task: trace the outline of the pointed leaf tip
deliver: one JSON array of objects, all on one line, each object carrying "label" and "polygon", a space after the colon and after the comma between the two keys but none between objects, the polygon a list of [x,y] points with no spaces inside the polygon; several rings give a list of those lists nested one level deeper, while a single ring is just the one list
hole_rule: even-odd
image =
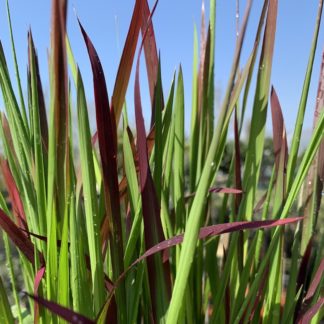
[{"label": "pointed leaf tip", "polygon": [[45,299],[25,292],[25,294],[39,304],[46,308],[54,314],[58,315],[59,316],[63,319],[70,322],[70,323],[81,324],[93,324],[96,322],[84,316],[56,303]]}]

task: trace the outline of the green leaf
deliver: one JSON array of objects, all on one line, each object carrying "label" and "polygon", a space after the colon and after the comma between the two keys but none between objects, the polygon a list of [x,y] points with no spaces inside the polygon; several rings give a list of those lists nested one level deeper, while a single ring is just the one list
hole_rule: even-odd
[{"label": "green leaf", "polygon": [[3,284],[1,276],[0,278],[0,318],[1,322],[11,324],[15,323],[14,319],[10,306],[8,299],[7,294],[5,290]]},{"label": "green leaf", "polygon": [[180,65],[175,101],[174,106],[174,121],[175,125],[174,140],[174,156],[173,154],[174,164],[173,180],[174,186],[174,204],[175,212],[176,232],[183,231],[185,226],[186,216],[186,211],[184,201],[185,174],[184,169],[184,152],[185,148],[184,127],[184,89],[182,69]]},{"label": "green leaf", "polygon": [[78,119],[81,167],[82,175],[85,211],[87,234],[89,250],[92,285],[92,291],[94,299],[94,309],[96,313],[99,310],[103,304],[104,298],[104,293],[103,289],[104,285],[103,280],[103,264],[101,252],[100,237],[100,224],[98,221],[98,209],[95,176],[92,153],[91,136],[86,102],[83,84],[80,73],[78,70],[77,81],[77,97]]}]

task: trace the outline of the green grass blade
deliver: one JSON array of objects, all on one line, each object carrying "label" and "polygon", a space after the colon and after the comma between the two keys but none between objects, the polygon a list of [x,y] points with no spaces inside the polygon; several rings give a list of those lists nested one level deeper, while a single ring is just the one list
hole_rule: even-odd
[{"label": "green grass blade", "polygon": [[310,54],[305,77],[299,106],[298,111],[294,132],[292,140],[292,145],[290,151],[287,167],[287,189],[289,190],[293,182],[297,159],[301,136],[302,129],[306,107],[311,78],[316,49],[323,7],[323,0],[320,0],[319,3],[318,12],[316,20],[315,29],[312,42]]},{"label": "green grass blade", "polygon": [[296,297],[296,286],[298,271],[298,263],[300,243],[300,230],[297,229],[295,234],[293,243],[291,260],[288,284],[286,290],[286,300],[283,311],[282,318],[282,323],[288,323],[292,319],[288,319],[294,314],[291,314],[291,310],[294,309],[295,305],[299,298],[295,299]]},{"label": "green grass blade", "polygon": [[15,323],[14,319],[10,306],[8,299],[7,294],[4,288],[3,281],[2,283],[2,279],[0,276],[0,318],[1,322],[11,324]]},{"label": "green grass blade", "polygon": [[261,56],[260,58],[256,89],[254,98],[252,118],[247,153],[244,169],[243,182],[243,187],[246,192],[242,201],[240,210],[239,219],[244,215],[248,221],[252,219],[256,189],[258,182],[263,152],[265,129],[270,81],[276,27],[277,9],[277,1],[270,1],[268,12]]},{"label": "green grass blade", "polygon": [[78,71],[77,86],[77,96],[78,116],[79,132],[80,154],[81,165],[83,184],[83,189],[85,200],[85,213],[90,260],[92,284],[93,286],[92,291],[94,299],[94,308],[95,312],[99,311],[104,302],[103,279],[103,266],[100,241],[100,223],[98,223],[98,210],[96,189],[95,176],[92,153],[91,136],[86,102],[83,84],[80,73]]},{"label": "green grass blade", "polygon": [[30,169],[31,165],[30,145],[28,133],[23,122],[22,118],[15,95],[13,89],[9,74],[1,43],[0,44],[0,82],[1,88],[5,103],[5,107],[8,115],[9,124],[11,129],[15,131],[12,132],[14,146],[16,151],[16,153],[22,168],[26,171],[26,170]]},{"label": "green grass blade", "polygon": [[58,256],[57,239],[62,225],[61,221],[64,215],[66,201],[65,186],[65,164],[66,152],[68,143],[67,139],[68,135],[67,126],[68,120],[68,89],[66,59],[65,46],[66,24],[66,1],[61,2],[53,1],[52,6],[52,24],[50,61],[49,65],[50,71],[50,110],[49,127],[48,166],[47,211],[47,236],[48,240],[47,251],[47,264],[46,271],[47,293],[47,299],[53,301],[57,301]]},{"label": "green grass blade", "polygon": [[92,306],[91,285],[89,282],[87,269],[85,259],[84,257],[87,243],[82,239],[87,235],[82,222],[82,217],[83,217],[80,200],[81,200],[81,196],[74,193],[75,197],[71,198],[70,223],[70,251],[75,251],[71,255],[70,277],[72,298],[73,302],[73,309],[77,312],[79,312],[86,316],[91,317],[94,315]]},{"label": "green grass blade", "polygon": [[185,144],[184,133],[184,89],[182,69],[180,65],[175,101],[174,106],[174,120],[175,124],[174,143],[174,171],[173,175],[174,191],[174,204],[175,212],[176,232],[184,231],[186,212],[184,202],[184,187],[185,183],[184,162],[184,148]]},{"label": "green grass blade", "polygon": [[163,95],[161,73],[161,63],[159,59],[158,68],[157,81],[156,81],[154,93],[154,105],[153,114],[152,118],[154,118],[155,132],[154,155],[154,165],[153,178],[155,186],[156,193],[159,200],[161,200],[162,165],[163,161],[163,153],[162,130],[162,120],[163,100]]},{"label": "green grass blade", "polygon": [[69,302],[70,284],[69,280],[70,276],[69,261],[69,253],[68,249],[69,239],[69,210],[67,210],[64,216],[62,236],[59,256],[58,277],[58,289],[59,293],[58,298],[58,303],[63,306],[69,307]]},{"label": "green grass blade", "polygon": [[3,234],[3,238],[7,263],[10,279],[11,283],[11,287],[17,311],[17,314],[19,323],[22,323],[22,314],[21,310],[20,301],[17,292],[17,283],[16,276],[14,272],[14,267],[12,258],[11,249],[9,244],[9,240],[8,236],[4,233]]},{"label": "green grass blade", "polygon": [[[315,227],[318,222],[321,205],[324,173],[324,142],[323,140],[318,153],[313,162],[306,179],[303,189],[303,194],[304,202],[303,207],[304,211],[303,213],[305,218],[303,222],[302,233],[301,253],[304,253],[308,244],[314,233]],[[317,92],[313,123],[314,127],[316,124],[319,116],[324,108],[324,98],[322,90],[324,79],[324,56],[322,56],[320,75]]]},{"label": "green grass blade", "polygon": [[254,259],[255,256],[254,256],[256,249],[258,241],[258,236],[260,232],[259,230],[254,236],[253,240],[250,246],[249,253],[246,260],[240,279],[240,281],[239,288],[235,297],[234,304],[232,308],[231,319],[233,319],[237,313],[245,297],[246,292],[246,288],[248,285],[250,275]]},{"label": "green grass blade", "polygon": [[32,108],[33,126],[34,148],[35,170],[35,186],[37,202],[37,211],[39,222],[40,235],[45,235],[47,229],[46,226],[46,197],[45,176],[44,161],[43,159],[44,155],[41,132],[40,121],[39,109],[38,94],[37,84],[35,54],[35,50],[34,46],[31,31],[28,38],[29,42],[29,52],[30,68],[31,80]]},{"label": "green grass blade", "polygon": [[[203,171],[189,215],[186,226],[184,239],[178,268],[172,296],[168,312],[167,323],[174,323],[178,319],[185,291],[186,285],[189,275],[190,267],[193,261],[194,254],[198,236],[198,232],[200,224],[201,215],[204,208],[207,194],[220,162],[226,137],[226,131],[228,126],[229,116],[220,131],[224,129],[221,140],[219,137],[219,133],[215,132],[205,163]],[[233,111],[234,107],[242,88],[250,66],[251,60],[251,56],[232,94],[231,102],[228,109],[229,113]]]},{"label": "green grass blade", "polygon": [[70,66],[72,77],[75,87],[77,87],[78,72],[78,68],[76,63],[74,57],[70,43],[68,36],[66,34],[65,44],[66,42],[66,47],[68,62],[69,66]]},{"label": "green grass blade", "polygon": [[190,191],[194,192],[196,188],[196,177],[198,146],[198,133],[199,135],[198,128],[198,73],[197,69],[198,63],[198,35],[196,25],[194,31],[194,35],[193,58],[193,65],[192,96],[192,106],[191,117],[190,140],[190,147],[189,145],[190,155]]},{"label": "green grass blade", "polygon": [[127,243],[125,251],[124,262],[126,269],[130,264],[136,247],[136,243],[140,236],[140,232],[142,220],[140,193],[137,178],[136,170],[134,161],[131,157],[132,157],[132,152],[128,134],[125,128],[123,139],[123,147],[125,159],[125,169],[128,186],[127,187],[129,191],[129,196],[130,204],[133,216],[133,222],[129,237]]},{"label": "green grass blade", "polygon": [[7,11],[8,23],[9,27],[11,44],[13,57],[14,61],[15,72],[18,88],[19,95],[23,122],[26,129],[28,132],[28,123],[25,104],[23,94],[21,83],[20,75],[18,66],[17,57],[12,27],[11,17],[9,5],[9,1],[7,0],[6,3]]},{"label": "green grass blade", "polygon": [[281,217],[286,217],[299,191],[311,164],[322,140],[324,135],[324,110],[318,120],[318,124],[314,130],[312,137],[307,148],[305,152],[297,173],[291,186],[291,188],[288,192],[288,195],[282,212]]},{"label": "green grass blade", "polygon": [[[299,169],[289,192],[284,206],[280,216],[282,219],[287,217],[292,205],[296,198],[297,194],[301,187],[303,180],[304,180],[311,163],[317,151],[324,134],[324,112],[319,119],[318,124],[313,134],[300,165]],[[278,242],[282,229],[280,228],[275,230],[271,241],[266,253],[261,262],[259,266],[258,270],[252,283],[248,294],[247,294],[245,299],[238,314],[235,319],[234,324],[240,323],[239,322],[244,313],[246,308],[251,301],[251,299],[256,293],[262,279],[262,276]]]},{"label": "green grass blade", "polygon": [[[125,168],[131,211],[133,216],[131,229],[125,250],[124,263],[126,269],[129,266],[134,256],[138,257],[135,250],[139,243],[144,249],[144,236],[141,234],[143,230],[142,213],[140,194],[135,165],[134,161],[131,157],[133,156],[127,128],[125,128],[123,138],[123,147],[125,159]],[[127,319],[132,323],[136,321],[135,319],[138,312],[138,305],[140,300],[141,294],[140,294],[144,272],[145,265],[143,264],[137,269],[136,274],[132,273],[129,274],[126,280],[126,291],[130,291],[127,295],[127,304],[128,302],[127,310],[128,314]]]}]

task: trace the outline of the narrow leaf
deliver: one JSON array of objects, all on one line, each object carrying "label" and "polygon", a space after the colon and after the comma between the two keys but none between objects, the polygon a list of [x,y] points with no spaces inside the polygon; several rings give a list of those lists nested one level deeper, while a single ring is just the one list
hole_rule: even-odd
[{"label": "narrow leaf", "polygon": [[[280,156],[282,140],[285,133],[285,129],[283,116],[281,106],[276,92],[273,86],[271,89],[271,108],[272,116],[273,134],[273,138],[274,152],[276,168],[278,170],[279,168]],[[286,158],[285,159],[285,164],[286,166],[288,147],[286,137],[285,140],[285,147],[284,149],[286,153],[285,154]]]},{"label": "narrow leaf", "polygon": [[[276,220],[252,221],[244,221],[213,225],[211,226],[201,228],[199,232],[199,239],[204,239],[222,234],[235,232],[245,230],[254,230],[270,228],[278,226],[281,226],[301,221],[303,217],[293,217],[289,218]],[[130,266],[132,267],[144,259],[161,251],[165,250],[182,243],[183,241],[184,234],[176,236],[172,238],[161,242],[149,249],[139,258]]]},{"label": "narrow leaf", "polygon": [[[117,161],[117,144],[116,121],[114,113],[114,109],[110,112],[106,83],[101,63],[97,53],[90,39],[86,33],[80,22],[79,23],[80,27],[86,44],[92,69],[96,112],[96,116],[99,145],[103,174],[104,192],[106,214],[103,226],[104,231],[103,238],[103,242],[106,242],[109,232],[110,236],[110,251],[112,259],[113,273],[113,278],[116,279],[123,271],[123,249],[121,219],[119,197]],[[117,296],[117,303],[119,307],[123,307],[125,298],[124,296],[125,292],[123,287],[120,287]],[[127,315],[121,311],[120,314],[122,317]]]},{"label": "narrow leaf", "polygon": [[4,323],[12,324],[15,323],[14,319],[10,306],[8,299],[8,296],[4,288],[3,282],[1,276],[0,278],[0,320]]},{"label": "narrow leaf", "polygon": [[6,183],[6,185],[12,205],[14,215],[16,216],[16,223],[22,228],[26,230],[28,230],[25,213],[24,210],[20,195],[11,172],[7,161],[3,160],[1,160],[1,164],[2,174]]},{"label": "narrow leaf", "polygon": [[311,320],[322,307],[323,307],[324,303],[324,297],[321,297],[316,303],[301,316],[297,323],[300,324],[307,324],[311,322]]},{"label": "narrow leaf", "polygon": [[293,137],[292,146],[290,150],[290,155],[288,160],[287,171],[287,185],[288,191],[292,184],[294,178],[294,174],[297,161],[298,152],[301,138],[302,129],[306,107],[311,79],[318,37],[321,21],[323,6],[323,0],[319,0],[318,12],[317,14],[315,28],[312,41],[310,53],[305,76],[303,87],[301,95],[295,127]]},{"label": "narrow leaf", "polygon": [[34,263],[34,247],[32,243],[28,238],[25,233],[21,230],[19,228],[0,208],[0,225],[1,229],[5,231],[9,237],[16,246],[26,257],[33,265]]},{"label": "narrow leaf", "polygon": [[141,0],[136,0],[131,21],[128,32],[118,70],[115,82],[112,98],[112,105],[116,119],[116,124],[117,126],[121,115],[122,107],[124,102],[129,79],[134,58],[140,29],[142,24],[141,10],[143,1]]},{"label": "narrow leaf", "polygon": [[26,294],[28,296],[34,300],[36,302],[43,306],[49,310],[54,314],[58,315],[59,316],[63,319],[70,322],[70,323],[83,324],[92,324],[96,323],[92,320],[67,308],[60,305],[56,303],[34,295]]},{"label": "narrow leaf", "polygon": [[[145,129],[142,111],[140,92],[139,75],[139,71],[140,55],[143,44],[142,42],[139,54],[136,67],[134,96],[135,104],[135,116],[137,132],[138,154],[139,162],[140,184],[141,192],[144,223],[144,231],[146,248],[152,247],[155,244],[164,238],[160,216],[160,209],[148,161],[148,155]],[[169,271],[167,268],[168,264],[166,263],[163,270],[160,256],[148,259],[148,269],[151,294],[154,316],[156,320],[165,314],[166,310],[170,286],[168,275]],[[156,284],[159,288],[157,293]],[[159,272],[163,272],[159,277]]]},{"label": "narrow leaf", "polygon": [[305,303],[309,302],[312,297],[314,296],[315,292],[319,286],[320,281],[323,279],[324,267],[324,260],[323,258],[319,266],[311,283],[309,287],[306,295],[304,301]]},{"label": "narrow leaf", "polygon": [[[42,266],[38,271],[36,274],[34,282],[34,295],[37,296],[38,296],[38,290],[42,279],[43,279],[45,272],[45,266]],[[36,323],[38,323],[39,311],[39,305],[38,303],[34,303],[34,318]]]},{"label": "narrow leaf", "polygon": [[[154,30],[153,25],[152,19],[150,19],[150,11],[147,0],[143,0],[142,3],[142,21],[141,28],[142,38],[145,34],[144,46],[144,50],[149,87],[150,94],[152,106],[154,110],[153,104],[154,96],[154,89],[157,81],[159,61]],[[153,125],[154,117],[154,111],[153,109],[152,116],[152,121],[151,125]],[[162,97],[162,107],[164,106],[163,101],[163,94]]]}]

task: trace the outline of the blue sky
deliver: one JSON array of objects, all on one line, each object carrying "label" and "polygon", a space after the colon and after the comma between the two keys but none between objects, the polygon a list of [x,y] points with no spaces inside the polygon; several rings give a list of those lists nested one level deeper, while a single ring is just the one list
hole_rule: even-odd
[{"label": "blue sky", "polygon": [[[279,1],[279,11],[277,25],[277,31],[272,74],[272,83],[276,88],[284,113],[288,134],[292,133],[310,49],[318,4],[315,0]],[[100,56],[105,72],[109,95],[111,96],[119,61],[135,1],[131,0],[95,0],[89,1],[75,0],[69,2],[68,21],[68,31],[76,59],[80,67],[86,87],[86,92],[91,105],[93,94],[91,72],[86,50],[77,23],[75,12],[76,12],[93,42]],[[181,62],[183,69],[186,94],[186,128],[188,133],[190,121],[193,42],[193,30],[195,22],[200,27],[201,0],[160,0],[153,20],[154,24],[158,48],[161,54],[164,91],[167,96],[173,74]],[[10,0],[11,13],[20,70],[24,86],[27,62],[27,31],[30,25],[40,61],[41,75],[46,96],[49,91],[48,83],[47,52],[49,46],[50,24],[50,0],[32,0],[26,1]],[[215,76],[217,91],[221,99],[225,91],[234,51],[235,39],[235,14],[236,0],[218,0],[216,10],[216,57]],[[320,61],[323,48],[323,30],[321,30],[314,66],[314,70],[305,121],[306,137],[307,130],[311,129],[319,74]],[[241,65],[242,66],[251,50],[261,9],[261,1],[254,1],[251,13]],[[5,3],[5,0],[0,0],[0,38],[3,44],[10,68],[13,73]],[[141,85],[143,105],[146,120],[150,121],[150,112],[144,60],[142,58]],[[127,94],[127,101],[130,111],[130,119],[134,117],[133,106],[133,76]],[[240,12],[243,17],[245,1],[240,0]],[[272,131],[270,122],[267,131]],[[208,1],[206,1],[206,8],[208,16]],[[251,106],[253,97],[249,99]],[[153,1],[148,1],[152,7]],[[0,105],[4,106],[0,98]]]}]

